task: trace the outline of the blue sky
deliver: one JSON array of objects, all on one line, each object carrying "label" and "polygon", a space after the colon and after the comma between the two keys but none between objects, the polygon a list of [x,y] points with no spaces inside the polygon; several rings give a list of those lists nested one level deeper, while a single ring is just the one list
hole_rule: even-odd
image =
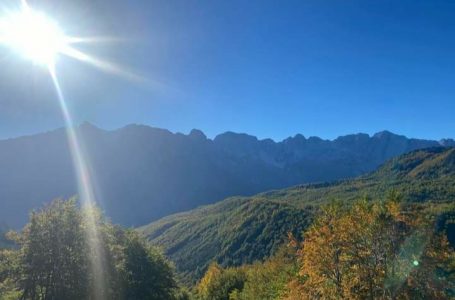
[{"label": "blue sky", "polygon": [[[330,138],[350,133],[365,132],[371,134],[385,129],[412,137],[431,138],[455,137],[455,1],[323,1],[265,1],[162,0],[108,1],[48,1],[28,1],[32,6],[45,12],[57,21],[69,35],[115,37],[116,41],[109,41],[80,47],[86,52],[116,63],[146,78],[148,83],[140,83],[102,72],[92,67],[67,58],[58,59],[57,71],[68,103],[76,122],[89,121],[105,129],[118,128],[130,123],[140,123],[185,133],[194,128],[202,129],[209,137],[230,130],[279,140],[298,133]],[[50,78],[44,69],[0,49],[0,139],[49,130],[64,126]],[[14,1],[2,5],[11,7]]]}]

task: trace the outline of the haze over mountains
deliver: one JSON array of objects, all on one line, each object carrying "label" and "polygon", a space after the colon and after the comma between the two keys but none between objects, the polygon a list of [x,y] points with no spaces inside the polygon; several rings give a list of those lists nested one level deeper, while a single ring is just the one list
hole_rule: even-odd
[{"label": "haze over mountains", "polygon": [[[343,136],[332,141],[298,135],[276,143],[272,139],[259,140],[253,136],[228,132],[216,136],[213,140],[209,139],[199,130],[193,130],[187,135],[141,125],[130,125],[114,131],[105,131],[85,122],[78,129],[93,171],[101,207],[114,222],[134,226],[148,223],[169,214],[194,208],[201,205],[215,202],[234,195],[250,195],[267,190],[281,188],[303,183],[329,181],[356,176],[373,170],[389,158],[412,150],[436,146],[455,146],[455,141],[450,139],[439,141],[411,139],[385,131],[374,135],[358,134]],[[36,208],[56,197],[70,197],[78,192],[64,129],[59,129],[48,133],[0,141],[0,221],[14,227],[23,225],[30,209]]]}]

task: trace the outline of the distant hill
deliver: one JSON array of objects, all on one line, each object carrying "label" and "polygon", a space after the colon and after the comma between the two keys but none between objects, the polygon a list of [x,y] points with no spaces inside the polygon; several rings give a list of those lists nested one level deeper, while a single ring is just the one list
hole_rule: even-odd
[{"label": "distant hill", "polygon": [[[95,178],[100,204],[113,221],[126,225],[142,225],[169,214],[216,202],[230,196],[238,195],[247,196],[266,190],[283,188],[302,183],[329,181],[352,177],[371,171],[391,157],[420,148],[455,144],[453,140],[436,141],[411,139],[384,131],[371,136],[360,134],[344,136],[331,141],[314,137],[306,138],[300,134],[277,143],[269,139],[259,140],[254,136],[229,132],[221,134],[211,140],[198,130],[193,130],[187,135],[139,125],[130,125],[114,131],[105,131],[87,123],[77,129],[84,142]],[[56,197],[68,197],[78,193],[64,130],[60,129],[46,133],[0,141],[0,221],[14,228],[23,225],[30,210],[38,207]]]},{"label": "distant hill", "polygon": [[[390,160],[375,172],[353,179],[326,184],[317,184],[301,185],[286,189],[267,192],[250,197],[234,197],[209,206],[205,206],[188,212],[172,215],[140,228],[153,244],[160,245],[174,262],[185,281],[192,282],[200,277],[210,262],[214,260],[224,266],[245,264],[269,256],[286,240],[288,232],[293,232],[296,237],[311,223],[314,213],[321,204],[336,199],[348,202],[366,196],[378,200],[382,199],[392,190],[399,192],[408,203],[433,202],[436,208],[455,204],[455,148],[432,148],[412,152]],[[451,226],[449,239],[455,244],[455,226]]]}]

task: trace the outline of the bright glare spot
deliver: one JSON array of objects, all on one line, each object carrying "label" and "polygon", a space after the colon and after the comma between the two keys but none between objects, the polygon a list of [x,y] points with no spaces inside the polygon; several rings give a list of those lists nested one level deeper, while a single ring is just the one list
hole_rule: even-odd
[{"label": "bright glare spot", "polygon": [[133,73],[116,64],[89,55],[73,47],[73,44],[84,43],[94,43],[99,41],[103,41],[103,38],[84,38],[64,35],[64,33],[55,22],[44,14],[33,9],[27,4],[26,0],[21,0],[22,6],[19,10],[5,14],[0,17],[0,45],[6,46],[22,56],[36,64],[44,66],[49,70],[54,70],[58,56],[63,55],[91,65],[105,72],[120,76],[135,81],[141,82],[145,79]]},{"label": "bright glare spot", "polygon": [[6,16],[0,19],[0,42],[6,45],[30,60],[37,64],[48,66],[54,65],[57,55],[63,51],[67,45],[66,41],[67,39],[56,23],[46,17],[44,14],[34,11],[25,4],[21,11]]},{"label": "bright glare spot", "polygon": [[414,260],[413,263],[414,266],[418,266],[419,264],[420,263],[416,260]]}]

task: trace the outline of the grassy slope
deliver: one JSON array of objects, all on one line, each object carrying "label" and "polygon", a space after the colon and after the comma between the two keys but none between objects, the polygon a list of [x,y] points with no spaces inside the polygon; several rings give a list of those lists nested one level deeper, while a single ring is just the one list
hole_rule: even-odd
[{"label": "grassy slope", "polygon": [[230,198],[216,204],[203,207],[180,214],[172,215],[140,228],[143,233],[147,235],[151,242],[162,247],[167,255],[173,260],[184,281],[190,284],[200,277],[209,263],[214,260],[223,265],[237,265],[268,257],[285,241],[289,230],[297,235],[310,224],[314,213],[320,205],[334,199],[349,201],[357,199],[363,195],[378,199],[382,198],[392,189],[399,191],[408,202],[420,202],[451,203],[455,196],[455,148],[436,148],[411,152],[387,162],[378,171],[355,179],[326,184],[317,184],[298,186],[287,189],[263,193],[252,197],[238,197]]}]

